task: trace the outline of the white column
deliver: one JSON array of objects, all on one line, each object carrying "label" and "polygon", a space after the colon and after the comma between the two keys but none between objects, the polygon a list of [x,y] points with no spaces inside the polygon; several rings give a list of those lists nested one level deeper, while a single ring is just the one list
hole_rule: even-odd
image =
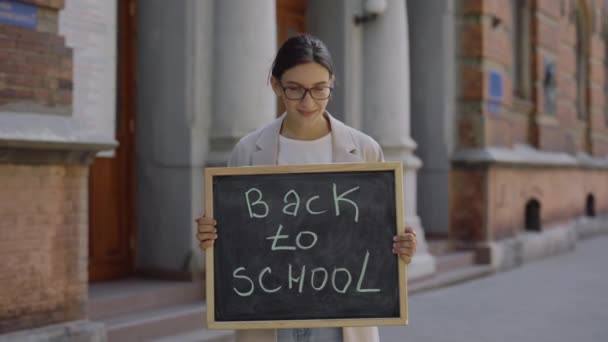
[{"label": "white column", "polygon": [[225,163],[232,148],[241,137],[261,126],[272,121],[276,115],[276,100],[271,88],[267,82],[277,43],[276,15],[275,0],[216,0],[214,14],[215,28],[215,39],[213,95],[213,110],[210,133],[210,152],[207,159],[208,165],[221,165]]},{"label": "white column", "polygon": [[387,10],[375,20],[364,24],[364,57],[363,97],[364,115],[363,120],[364,130],[378,141],[382,147],[387,161],[401,161],[404,167],[404,207],[406,223],[416,229],[418,245],[417,252],[409,269],[408,275],[410,279],[416,278],[434,273],[436,268],[434,258],[429,254],[422,226],[416,208],[416,173],[422,163],[413,153],[416,146],[410,135],[410,102],[408,30],[405,4],[404,0],[387,0]]}]

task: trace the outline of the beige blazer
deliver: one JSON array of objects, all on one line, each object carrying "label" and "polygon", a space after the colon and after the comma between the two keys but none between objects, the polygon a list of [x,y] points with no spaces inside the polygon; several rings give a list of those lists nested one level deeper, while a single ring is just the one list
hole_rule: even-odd
[{"label": "beige blazer", "polygon": [[[277,165],[279,138],[281,126],[286,114],[283,115],[268,125],[249,134],[240,140],[233,150],[227,166]],[[333,163],[372,162],[379,162],[384,161],[383,153],[378,143],[367,135],[344,124],[326,112],[325,114],[329,119],[332,132]],[[379,342],[378,327],[344,327],[343,332],[343,342]],[[276,330],[266,329],[264,330],[237,330],[237,342],[277,342]]]}]

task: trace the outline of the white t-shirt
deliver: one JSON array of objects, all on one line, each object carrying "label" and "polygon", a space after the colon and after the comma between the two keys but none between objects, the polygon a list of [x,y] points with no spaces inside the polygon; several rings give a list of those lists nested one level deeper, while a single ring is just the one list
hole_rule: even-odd
[{"label": "white t-shirt", "polygon": [[[284,165],[311,164],[327,164],[333,162],[332,141],[331,132],[319,139],[310,141],[296,140],[279,135],[279,142],[278,165]],[[303,341],[312,342],[340,342],[343,340],[341,328],[321,328],[305,329],[277,329],[277,342],[299,342]]]},{"label": "white t-shirt", "polygon": [[316,140],[307,141],[305,140],[295,140],[279,135],[279,141],[278,164],[283,165],[312,164],[326,164],[331,163],[333,159],[332,146],[332,139],[331,132],[326,135]]}]

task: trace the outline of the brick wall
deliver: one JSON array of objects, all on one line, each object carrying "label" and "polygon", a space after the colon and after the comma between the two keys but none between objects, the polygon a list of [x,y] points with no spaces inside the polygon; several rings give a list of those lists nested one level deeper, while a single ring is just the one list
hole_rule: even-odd
[{"label": "brick wall", "polygon": [[35,166],[6,164],[0,164],[0,261],[0,333],[84,318],[84,305],[86,301],[88,237],[87,232],[87,185],[88,168],[84,166],[39,165]]},{"label": "brick wall", "polygon": [[450,206],[449,210],[450,224],[449,239],[463,243],[474,243],[478,241],[485,241],[487,237],[486,230],[487,223],[486,219],[487,179],[487,169],[483,166],[475,166],[477,167],[455,168],[450,171],[450,178],[449,182],[450,186],[449,200]]},{"label": "brick wall", "polygon": [[554,222],[563,222],[575,217],[584,216],[586,199],[588,194],[592,194],[595,198],[596,212],[608,212],[608,183],[604,181],[608,175],[608,171],[594,170],[535,168],[520,168],[494,167],[489,170],[488,183],[488,213],[487,217],[491,240],[496,240],[523,232],[525,228],[525,207],[529,200],[537,200],[541,206],[540,218],[545,230]]},{"label": "brick wall", "polygon": [[[530,58],[531,68],[531,78],[534,85],[532,93],[533,111],[530,113],[534,128],[534,133],[531,139],[531,144],[539,148],[550,151],[563,151],[572,152],[576,150],[574,141],[568,141],[563,126],[569,126],[567,122],[559,120],[565,104],[569,105],[567,109],[571,114],[574,107],[573,97],[563,94],[563,85],[572,85],[574,77],[574,64],[567,66],[560,62],[565,58],[569,60],[574,60],[573,50],[569,48],[562,49],[563,38],[569,36],[566,32],[568,28],[563,26],[568,23],[568,13],[561,11],[569,7],[561,8],[561,3],[542,0],[535,0],[528,2],[532,12],[530,32],[532,48],[532,54]],[[554,113],[550,113],[548,108],[545,108],[545,90],[543,86],[545,78],[545,69],[550,63],[554,63],[557,86],[557,93]],[[571,95],[575,95],[575,90]]]},{"label": "brick wall", "polygon": [[49,112],[67,115],[71,114],[72,94],[72,50],[66,46],[64,38],[58,35],[58,11],[63,5],[63,1],[47,1],[40,0],[28,2],[46,6],[37,8],[38,24],[36,30],[15,26],[0,24],[0,111]]},{"label": "brick wall", "polygon": [[[586,152],[599,156],[608,153],[608,132],[604,110],[605,106],[604,79],[605,39],[601,37],[600,22],[607,16],[601,12],[602,0],[586,0],[579,3],[578,0],[525,0],[525,5],[529,13],[528,31],[525,37],[529,39],[530,51],[527,68],[529,72],[530,94],[522,97],[514,95],[512,73],[514,69],[513,46],[512,37],[515,31],[511,0],[462,0],[459,15],[461,44],[458,55],[460,89],[457,122],[457,145],[461,148],[470,148],[490,146],[510,147],[518,143],[526,143],[547,151]],[[577,42],[576,15],[577,5],[582,16],[589,40],[588,53],[588,80],[584,92],[590,117],[580,120],[577,113],[576,60],[576,46]],[[547,95],[543,86],[545,79],[545,66],[555,63],[557,87],[556,106],[554,114],[544,105]],[[491,71],[502,78],[503,97],[499,100],[493,99],[489,92]]]},{"label": "brick wall", "polygon": [[[585,152],[599,156],[607,154],[605,146],[608,134],[601,110],[605,96],[601,90],[604,86],[603,67],[605,41],[602,39],[598,24],[601,19],[602,0],[565,1],[563,9],[548,0],[534,2],[537,15],[534,24],[536,29],[533,33],[539,46],[535,46],[535,82],[542,83],[542,61],[546,58],[557,58],[557,114],[552,118],[546,115],[543,106],[544,93],[541,87],[536,88],[537,99],[536,106],[538,145],[541,149],[565,151],[570,153]],[[587,110],[587,117],[579,117],[577,105],[576,55],[577,37],[577,15],[582,19],[581,29],[586,37],[585,49],[587,57],[586,62],[587,83],[583,87],[582,92]],[[544,49],[545,45],[541,45],[540,41],[552,41],[551,48]],[[549,21],[546,17],[551,13]]]},{"label": "brick wall", "polygon": [[593,0],[593,10],[592,14],[594,18],[592,29],[593,34],[591,39],[590,54],[590,87],[589,91],[590,99],[590,152],[594,155],[600,156],[608,154],[608,122],[606,122],[605,112],[606,108],[605,104],[607,100],[605,92],[605,82],[608,82],[605,78],[605,63],[608,40],[608,36],[602,31],[604,23],[608,21],[608,8],[602,8],[602,0]]},{"label": "brick wall", "polygon": [[597,169],[517,167],[495,165],[487,167],[459,167],[451,170],[450,215],[451,224],[450,237],[464,246],[484,241],[494,241],[513,236],[525,230],[525,207],[529,200],[537,200],[541,206],[540,219],[545,230],[553,223],[561,222],[585,215],[586,197],[590,194],[594,196],[596,213],[608,213],[608,171]]},{"label": "brick wall", "polygon": [[[527,137],[528,124],[525,117],[513,119],[510,113],[513,100],[510,71],[513,60],[511,37],[513,27],[509,1],[491,0],[463,0],[460,14],[461,40],[458,56],[460,79],[462,84],[459,96],[459,116],[457,125],[458,139],[457,144],[461,147],[471,148],[487,146],[510,146],[514,143]],[[502,100],[492,98],[489,89],[490,73],[498,74],[502,80]]]},{"label": "brick wall", "polygon": [[[457,148],[511,147],[515,144],[525,143],[545,151],[558,151],[572,153],[585,152],[598,156],[608,155],[607,101],[605,91],[605,67],[608,38],[601,35],[600,22],[608,22],[608,7],[601,13],[603,0],[522,0],[529,17],[522,22],[528,23],[527,33],[521,35],[529,47],[528,62],[524,65],[529,77],[529,86],[515,90],[514,35],[516,28],[511,0],[461,0],[459,11],[460,46],[458,54],[460,88],[457,118]],[[541,206],[541,223],[547,228],[551,223],[568,220],[585,214],[586,195],[594,194],[597,213],[608,213],[608,171],[572,167],[549,167],[488,163],[454,163],[450,172],[450,238],[464,246],[471,246],[478,242],[495,241],[521,233],[525,228],[525,208],[529,200],[537,200]],[[588,42],[586,46],[586,68],[587,81],[583,88],[583,97],[589,113],[587,117],[579,117],[577,106],[577,15]],[[549,65],[555,65],[555,109],[550,107],[551,94],[545,88],[546,72]],[[489,91],[491,73],[502,78],[503,98],[493,99]]]}]

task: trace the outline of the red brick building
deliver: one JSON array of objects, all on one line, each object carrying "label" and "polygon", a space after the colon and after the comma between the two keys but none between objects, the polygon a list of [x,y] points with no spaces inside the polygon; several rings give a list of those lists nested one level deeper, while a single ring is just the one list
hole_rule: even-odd
[{"label": "red brick building", "polygon": [[450,193],[449,236],[458,245],[477,248],[479,260],[505,266],[513,264],[513,254],[519,261],[533,255],[555,252],[527,251],[527,239],[535,235],[555,235],[560,228],[564,247],[572,246],[571,237],[583,230],[579,218],[608,213],[608,77],[608,5],[602,0],[553,1],[549,0],[487,1],[463,1],[460,11],[460,43],[457,64],[459,91],[455,129],[457,146],[449,179]]}]

